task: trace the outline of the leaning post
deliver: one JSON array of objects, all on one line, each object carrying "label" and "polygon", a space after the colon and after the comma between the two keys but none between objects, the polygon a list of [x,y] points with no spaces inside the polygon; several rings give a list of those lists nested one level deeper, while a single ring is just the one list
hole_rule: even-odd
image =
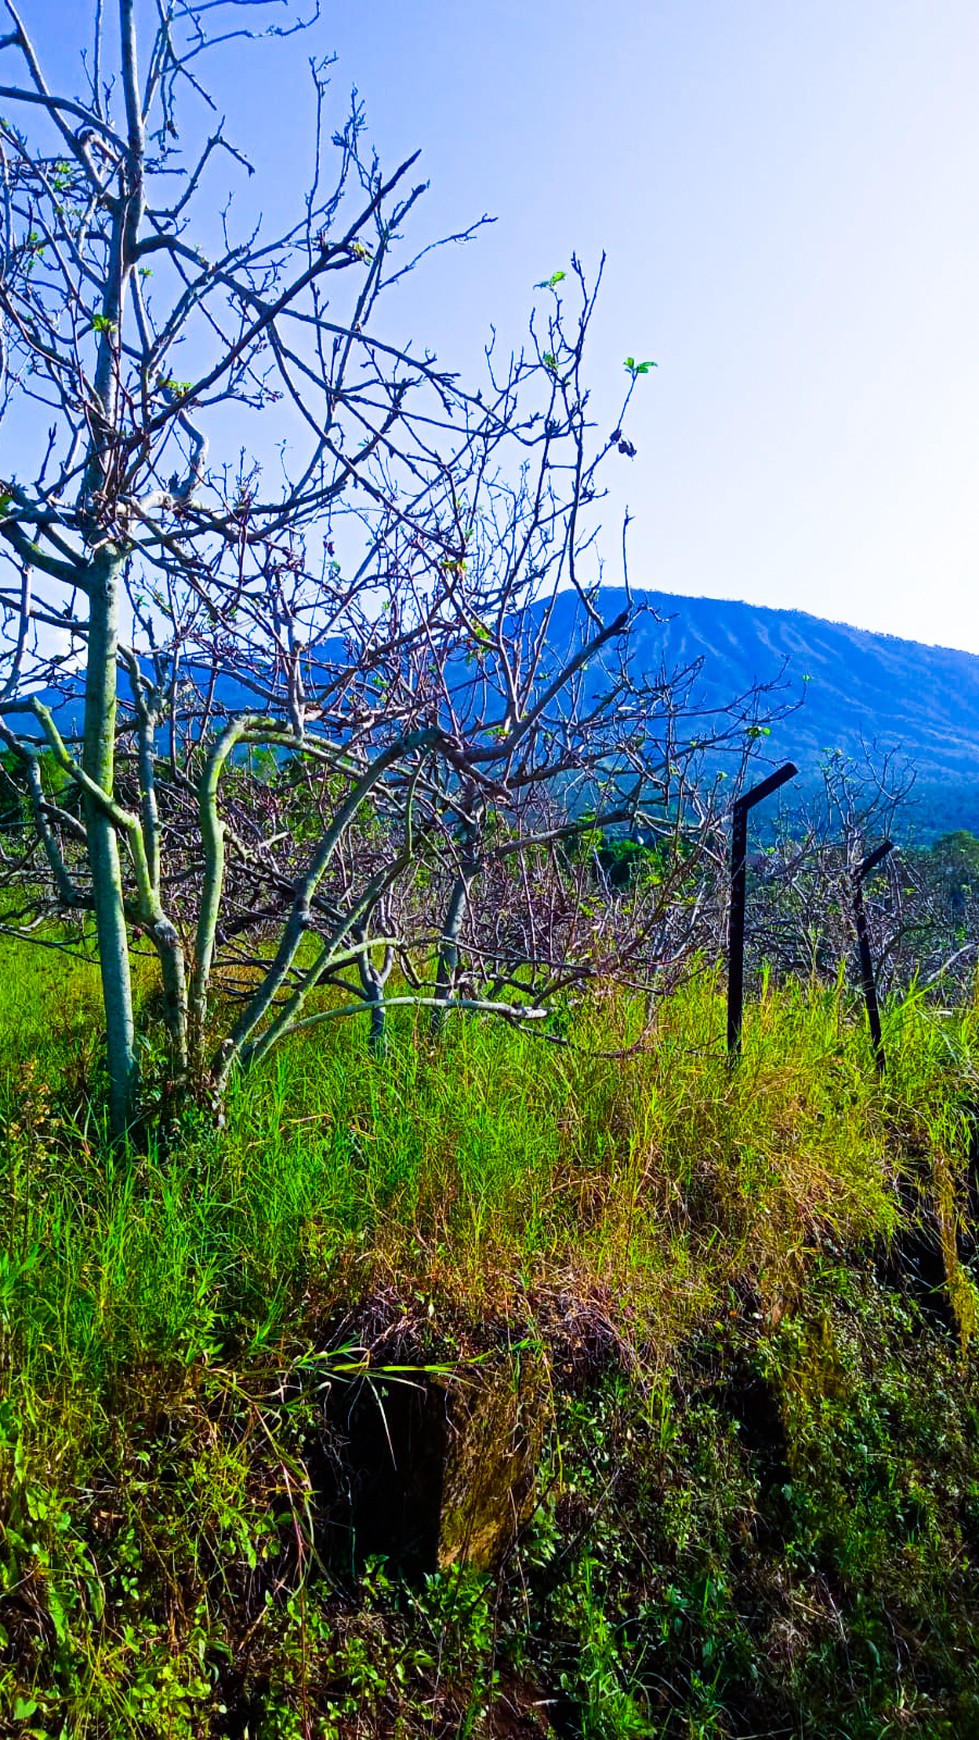
[{"label": "leaning post", "polygon": [[747,823],[749,811],[797,775],[798,770],[793,763],[787,763],[735,800],[732,811],[731,872],[728,949],[727,1050],[732,1060],[740,1055],[744,992],[744,959],[746,896]]},{"label": "leaning post", "polygon": [[894,842],[886,840],[864,858],[853,873],[853,907],[858,947],[861,982],[865,1001],[877,1072],[883,1074],[885,1060],[877,991],[863,896],[863,882],[872,873],[893,849]]}]

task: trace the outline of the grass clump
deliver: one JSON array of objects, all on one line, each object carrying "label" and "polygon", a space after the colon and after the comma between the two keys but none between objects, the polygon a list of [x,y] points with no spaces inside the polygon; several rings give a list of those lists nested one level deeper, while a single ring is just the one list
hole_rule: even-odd
[{"label": "grass clump", "polygon": [[[596,997],[561,1046],[503,1026],[458,1019],[437,1042],[406,1014],[377,1060],[350,1023],[310,1028],[234,1086],[222,1130],[191,1119],[166,1142],[113,1151],[103,1140],[91,968],[12,950],[0,998],[0,1528],[0,1724],[26,1736],[413,1735],[664,1735],[952,1733],[976,1711],[968,1674],[979,1463],[970,1345],[975,1319],[966,1177],[979,1030],[976,1010],[939,1013],[915,997],[887,1013],[888,1073],[878,1080],[858,1013],[844,986],[762,986],[736,1068],[723,1055],[724,1008],[716,976],[703,971],[650,1011],[625,997]],[[359,1346],[380,1366],[498,1372],[535,1360],[540,1474],[536,1511],[495,1576],[459,1562],[412,1586],[378,1563],[337,1579],[323,1555],[317,1465]],[[938,1272],[909,1293],[906,1257],[925,1250]]]},{"label": "grass clump", "polygon": [[66,1117],[58,1045],[32,1053],[28,1028],[0,1045],[8,1058],[2,1183],[8,1232],[6,1318],[23,1373],[45,1393],[79,1384],[92,1396],[118,1372],[152,1361],[165,1366],[275,1337],[299,1310],[312,1320],[390,1286],[450,1310],[525,1315],[546,1294],[618,1295],[650,1341],[670,1339],[723,1302],[729,1286],[749,1275],[772,1300],[802,1283],[809,1252],[827,1240],[848,1246],[891,1235],[896,1218],[892,1107],[875,1082],[842,994],[769,993],[749,1031],[742,1064],[732,1070],[716,1045],[722,1014],[716,983],[704,976],[663,1002],[652,1033],[641,1039],[642,1011],[612,999],[589,1012],[566,1049],[504,1027],[460,1020],[437,1045],[405,1021],[380,1063],[366,1057],[352,1025],[314,1029],[235,1086],[223,1130],[190,1129],[167,1149],[112,1155],[78,1111]]}]

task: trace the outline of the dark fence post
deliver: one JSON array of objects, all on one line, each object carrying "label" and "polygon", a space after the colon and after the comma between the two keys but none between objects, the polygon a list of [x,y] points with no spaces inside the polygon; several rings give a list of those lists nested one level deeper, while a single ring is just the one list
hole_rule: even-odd
[{"label": "dark fence post", "polygon": [[798,774],[798,770],[793,763],[786,763],[766,779],[739,797],[734,804],[732,814],[730,911],[729,916],[728,961],[727,1043],[729,1057],[740,1055],[744,991],[744,955],[746,899],[747,820],[749,811]]},{"label": "dark fence post", "polygon": [[858,947],[861,980],[878,1074],[883,1073],[885,1061],[875,975],[870,946],[863,896],[863,884],[865,879],[886,857],[893,849],[893,842],[888,839],[862,860],[853,873],[853,907]]}]

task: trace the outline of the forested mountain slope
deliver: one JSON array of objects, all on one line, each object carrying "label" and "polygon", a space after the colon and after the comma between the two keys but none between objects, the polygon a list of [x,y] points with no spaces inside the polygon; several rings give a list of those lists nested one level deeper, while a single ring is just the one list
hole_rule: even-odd
[{"label": "forested mountain slope", "polygon": [[[737,602],[645,591],[634,595],[659,616],[640,615],[634,635],[633,660],[643,669],[679,665],[702,658],[701,693],[721,703],[753,682],[774,680],[783,669],[789,692],[801,702],[799,709],[772,730],[771,752],[793,756],[803,772],[817,768],[827,749],[840,748],[855,755],[876,739],[883,748],[900,750],[917,765],[920,779],[979,781],[979,659],[977,655],[870,632],[796,611],[773,609]],[[624,602],[623,592],[609,588],[601,594],[603,614],[612,615]]]},{"label": "forested mountain slope", "polygon": [[[962,826],[979,833],[979,656],[835,623],[798,611],[773,609],[740,602],[635,589],[632,600],[640,606],[633,631],[631,657],[634,671],[652,676],[661,668],[681,670],[698,662],[695,695],[701,705],[720,707],[755,684],[781,683],[767,703],[775,708],[794,703],[794,710],[773,725],[764,746],[766,760],[795,760],[805,784],[812,786],[828,753],[838,749],[862,763],[869,748],[877,765],[888,750],[912,764],[916,773],[913,802],[906,809],[906,820],[924,837]],[[580,607],[570,591],[559,597],[550,628],[557,652],[572,636]],[[81,703],[49,695],[66,729],[81,729]],[[624,590],[603,587],[597,601],[604,619],[611,620],[626,604]],[[217,699],[233,709],[249,702],[247,692],[229,677],[218,685]],[[603,674],[595,669],[589,681],[599,688]]]}]

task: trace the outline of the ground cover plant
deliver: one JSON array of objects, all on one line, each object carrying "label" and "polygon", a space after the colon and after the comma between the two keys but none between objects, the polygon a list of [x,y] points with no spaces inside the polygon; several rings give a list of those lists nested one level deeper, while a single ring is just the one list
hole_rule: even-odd
[{"label": "ground cover plant", "polygon": [[[565,1045],[457,1016],[437,1039],[409,1013],[382,1057],[370,1058],[347,1023],[310,1029],[235,1085],[224,1129],[189,1117],[163,1150],[152,1138],[122,1151],[106,1135],[94,967],[7,940],[2,1004],[4,1241],[0,1309],[1,1712],[8,1731],[26,1735],[795,1735],[962,1734],[976,1718],[974,1563],[979,1513],[967,1203],[969,1119],[979,1030],[973,1008],[949,1016],[914,998],[886,1012],[889,1075],[878,1083],[859,1016],[844,985],[763,986],[736,1070],[723,1056],[723,996],[705,968],[649,1013],[613,993],[581,1012]],[[517,1398],[485,1427],[478,1458],[495,1473],[488,1508],[514,1520],[483,1549],[452,1549],[446,1496],[434,1558],[401,1562],[398,1529],[373,1557],[351,1545],[342,1496],[343,1437],[364,1430],[344,1399],[362,1391],[395,1435],[405,1396],[439,1394],[462,1422],[483,1394]]]}]

